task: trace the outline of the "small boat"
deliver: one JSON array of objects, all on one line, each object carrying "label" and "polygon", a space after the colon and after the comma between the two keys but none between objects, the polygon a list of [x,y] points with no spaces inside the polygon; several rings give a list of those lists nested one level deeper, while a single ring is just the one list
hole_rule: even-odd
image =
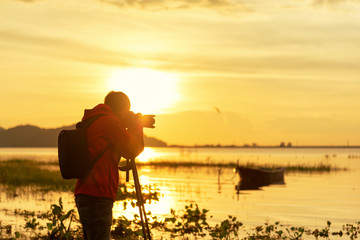
[{"label": "small boat", "polygon": [[268,168],[255,168],[241,167],[237,167],[235,172],[239,173],[240,179],[241,179],[239,185],[235,187],[238,190],[243,189],[241,190],[250,189],[258,189],[263,186],[266,186],[272,184],[284,184],[284,176],[285,168],[278,168],[274,169]]}]

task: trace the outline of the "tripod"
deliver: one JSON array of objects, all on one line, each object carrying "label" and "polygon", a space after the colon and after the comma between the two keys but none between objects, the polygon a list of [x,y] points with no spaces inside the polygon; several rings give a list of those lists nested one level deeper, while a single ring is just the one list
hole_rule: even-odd
[{"label": "tripod", "polygon": [[120,167],[118,168],[122,171],[126,171],[126,182],[129,182],[129,172],[131,169],[133,173],[133,177],[137,199],[137,204],[139,208],[141,222],[144,240],[151,240],[151,236],[145,209],[144,205],[144,201],[142,193],[137,170],[135,162],[135,159],[128,159],[126,160],[126,164],[124,167]]}]

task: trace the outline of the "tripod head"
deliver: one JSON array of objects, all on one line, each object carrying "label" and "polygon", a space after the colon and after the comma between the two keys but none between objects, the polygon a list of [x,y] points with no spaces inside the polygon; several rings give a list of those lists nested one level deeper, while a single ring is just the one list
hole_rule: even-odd
[{"label": "tripod head", "polygon": [[129,172],[130,170],[134,170],[136,167],[135,162],[135,158],[133,159],[126,159],[126,164],[124,166],[120,166],[117,168],[121,171],[126,171],[126,182],[129,182]]}]

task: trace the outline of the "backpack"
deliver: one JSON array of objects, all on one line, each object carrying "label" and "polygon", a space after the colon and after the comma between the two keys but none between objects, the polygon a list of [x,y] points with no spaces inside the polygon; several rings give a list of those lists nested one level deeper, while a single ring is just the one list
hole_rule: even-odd
[{"label": "backpack", "polygon": [[58,140],[58,156],[59,164],[61,175],[63,179],[80,179],[86,177],[89,173],[95,163],[102,155],[107,149],[107,148],[99,155],[95,159],[94,161],[90,161],[88,148],[87,141],[86,131],[90,126],[93,122],[103,115],[98,115],[76,124],[76,129],[70,130],[63,130],[59,133]]}]

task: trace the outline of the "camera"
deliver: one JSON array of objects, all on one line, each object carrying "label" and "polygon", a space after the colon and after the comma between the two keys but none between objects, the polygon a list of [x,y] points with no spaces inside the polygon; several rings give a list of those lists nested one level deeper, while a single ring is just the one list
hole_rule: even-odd
[{"label": "camera", "polygon": [[126,125],[130,126],[136,123],[140,123],[142,127],[149,128],[155,128],[154,123],[155,125],[155,115],[143,115],[140,113],[138,113],[136,114],[130,111],[128,117],[127,122],[128,124]]}]

